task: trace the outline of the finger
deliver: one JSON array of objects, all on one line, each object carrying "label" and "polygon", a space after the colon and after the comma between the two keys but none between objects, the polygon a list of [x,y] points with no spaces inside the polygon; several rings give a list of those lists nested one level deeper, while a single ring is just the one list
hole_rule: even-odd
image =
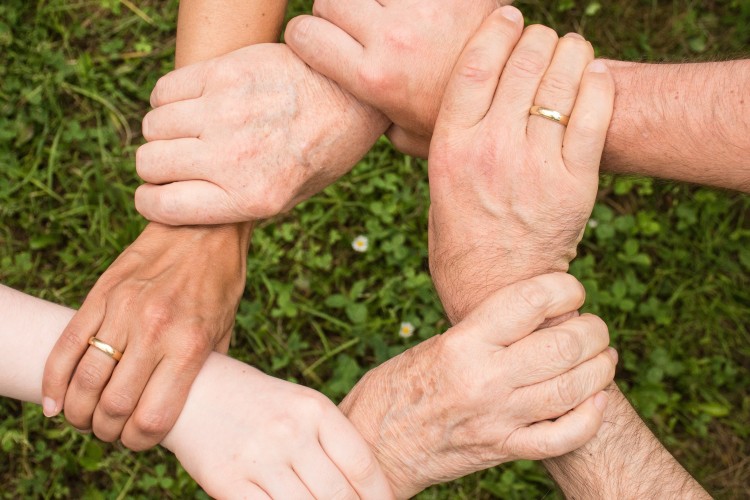
[{"label": "finger", "polygon": [[[112,357],[94,346],[90,346],[81,359],[72,378],[65,398],[64,411],[66,419],[75,427],[79,429],[92,429],[94,411],[104,389],[110,379],[117,363]],[[125,333],[121,331],[116,322],[108,318],[104,322],[101,329],[96,334],[96,338],[124,354],[127,340]]]},{"label": "finger", "polygon": [[98,438],[106,442],[113,442],[120,438],[126,422],[133,413],[154,369],[158,364],[159,360],[152,350],[140,348],[136,345],[129,345],[128,349],[116,367],[96,406],[93,416],[93,431]]},{"label": "finger", "polygon": [[349,0],[345,2],[338,0],[315,0],[312,11],[313,15],[326,20],[343,30],[354,39],[363,45],[372,40],[373,35],[379,35],[381,31],[375,28],[377,21],[383,12],[383,7],[374,0]]},{"label": "finger", "polygon": [[292,464],[295,472],[306,487],[316,499],[334,498],[339,499],[358,499],[357,494],[342,473],[325,453],[321,450],[306,451]]},{"label": "finger", "polygon": [[523,411],[523,415],[534,421],[558,418],[590,397],[608,386],[613,381],[617,362],[617,355],[615,349],[608,348],[597,356],[581,364],[569,371],[555,378],[530,386],[518,389],[513,394],[513,398],[518,398],[522,401],[535,401],[535,407],[522,409],[523,404],[516,402],[519,411]]},{"label": "finger", "polygon": [[570,319],[559,326],[539,330],[511,345],[500,353],[503,357],[503,362],[508,368],[509,378],[508,383],[515,387],[521,387],[539,383],[561,375],[582,363],[598,355],[609,345],[610,338],[606,323],[596,316],[587,314]]},{"label": "finger", "polygon": [[493,100],[501,73],[516,44],[521,36],[523,25],[523,17],[519,10],[509,5],[494,11],[484,22],[473,38],[469,41],[455,66],[444,96],[438,121],[443,127],[454,128],[471,128],[484,118]]},{"label": "finger", "polygon": [[90,294],[82,306],[67,325],[58,339],[45,364],[42,387],[44,413],[48,418],[57,415],[62,410],[69,384],[79,362],[89,347],[87,342],[90,337],[95,335],[102,323],[105,313],[105,306],[103,301]]},{"label": "finger", "polygon": [[612,115],[614,103],[615,87],[613,79],[606,64],[600,60],[596,60],[589,64],[582,78],[579,91],[563,141],[563,159],[567,168],[576,176],[596,181],[607,132]]},{"label": "finger", "polygon": [[[578,94],[580,81],[587,66],[594,58],[593,46],[577,33],[569,33],[558,42],[552,61],[543,78],[535,99],[534,104],[559,112],[566,116],[570,116]],[[527,136],[538,144],[545,145],[551,153],[559,154],[565,132],[565,126],[542,117],[533,115],[529,117]]]},{"label": "finger", "polygon": [[405,130],[397,125],[393,124],[386,133],[386,135],[392,143],[395,148],[401,152],[417,158],[421,158],[426,159],[428,156],[431,137],[420,137]]},{"label": "finger", "polygon": [[202,344],[197,344],[195,349],[182,353],[182,359],[175,356],[162,359],[151,376],[130,419],[126,422],[121,438],[124,445],[133,451],[141,451],[152,447],[161,442],[174,425],[184,405],[193,382],[210,352],[210,349],[204,349]]},{"label": "finger", "polygon": [[577,309],[583,305],[585,298],[585,289],[573,276],[563,273],[554,273],[539,276],[510,285],[491,295],[460,323],[461,331],[470,332],[490,345],[505,347],[525,337],[538,328],[547,318],[559,316]]},{"label": "finger", "polygon": [[546,459],[563,455],[581,447],[594,437],[601,426],[608,399],[607,392],[599,392],[574,409],[554,421],[547,421],[539,422],[517,430],[509,437],[507,443],[510,449],[516,450],[515,455],[520,458],[534,460]]},{"label": "finger", "polygon": [[389,483],[377,460],[366,442],[347,419],[341,413],[335,413],[324,421],[319,433],[319,441],[323,449],[332,462],[337,466],[357,493],[363,499],[371,499],[392,498],[393,494]]},{"label": "finger", "polygon": [[204,142],[195,138],[183,138],[170,140],[149,142],[139,147],[136,153],[136,169],[139,176],[145,181],[152,184],[164,184],[186,180],[206,180],[207,174],[214,166],[212,165],[213,159],[208,148]]},{"label": "finger", "polygon": [[201,487],[213,498],[236,498],[246,500],[272,500],[272,498],[259,486],[253,482],[242,481],[237,482],[223,483],[217,485],[217,487],[211,487],[213,485],[201,484]]},{"label": "finger", "polygon": [[550,28],[539,25],[533,25],[526,28],[503,70],[492,107],[488,115],[492,118],[494,123],[512,124],[519,134],[526,131],[529,110],[533,104],[540,83],[552,59],[558,39],[557,33]]},{"label": "finger", "polygon": [[147,113],[142,122],[142,134],[147,141],[164,140],[186,138],[198,138],[203,130],[204,120],[195,118],[202,115],[203,101],[196,99],[191,99],[174,102],[154,109]]},{"label": "finger", "polygon": [[171,72],[161,77],[157,82],[150,96],[150,103],[153,108],[183,100],[196,99],[202,96],[205,86],[210,64],[205,63],[197,63]]},{"label": "finger", "polygon": [[372,104],[372,96],[365,92],[359,73],[364,56],[364,47],[344,31],[327,20],[311,16],[299,16],[292,19],[288,24],[284,35],[286,44],[307,64],[316,71],[336,82],[360,100]]},{"label": "finger", "polygon": [[247,216],[243,216],[237,211],[230,209],[229,194],[222,188],[212,183],[200,180],[177,182],[160,186],[149,184],[140,186],[135,193],[135,205],[138,212],[150,221],[172,225],[221,224],[247,221]]},{"label": "finger", "polygon": [[273,499],[311,500],[315,498],[293,470],[289,469],[285,469],[277,471],[265,473],[253,481],[261,488]]}]

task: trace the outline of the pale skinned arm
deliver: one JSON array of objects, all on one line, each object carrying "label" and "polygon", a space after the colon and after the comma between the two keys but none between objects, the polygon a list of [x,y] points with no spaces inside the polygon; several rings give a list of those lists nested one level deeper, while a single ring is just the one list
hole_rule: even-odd
[{"label": "pale skinned arm", "polygon": [[[174,453],[186,470],[211,496],[219,498],[363,498],[376,500],[392,498],[390,486],[377,461],[362,437],[330,400],[313,390],[270,377],[245,364],[213,352],[202,367],[191,388],[185,404],[174,426],[160,444]],[[42,400],[41,385],[45,360],[61,331],[74,314],[73,310],[32,297],[0,285],[0,346],[0,395],[39,404]]]},{"label": "pale skinned arm", "polygon": [[[494,0],[473,0],[469,6],[464,0],[393,0],[383,7],[374,0],[365,0],[345,9],[338,0],[316,0],[313,11],[317,17],[301,16],[289,22],[285,38],[290,47],[313,68],[332,79],[361,100],[383,111],[395,123],[388,134],[397,148],[426,158],[432,132],[450,71],[466,41],[498,2]],[[750,60],[689,64],[643,64],[608,61],[617,89],[614,116],[607,137],[602,168],[612,172],[652,176],[750,192],[750,118]]]}]

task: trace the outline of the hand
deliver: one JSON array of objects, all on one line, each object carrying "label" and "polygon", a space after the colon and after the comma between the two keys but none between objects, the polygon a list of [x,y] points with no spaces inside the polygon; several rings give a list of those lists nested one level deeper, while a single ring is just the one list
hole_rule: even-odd
[{"label": "hand", "polygon": [[602,391],[613,379],[617,357],[615,351],[607,348],[609,338],[606,325],[595,316],[585,315],[571,319],[553,328],[536,330],[547,319],[577,310],[584,301],[583,287],[570,275],[551,273],[509,286],[491,296],[462,322],[441,336],[434,337],[371,371],[357,384],[340,406],[370,445],[387,474],[397,496],[410,497],[430,485],[450,480],[515,459],[540,459],[564,454],[586,443],[600,428],[607,397]]},{"label": "hand", "polygon": [[[426,157],[430,140],[444,91],[454,64],[466,43],[482,22],[499,4],[508,4],[512,0],[406,0],[342,2],[338,0],[316,0],[313,6],[315,17],[301,16],[290,21],[285,34],[285,42],[311,67],[335,81],[362,101],[379,109],[395,123],[388,134],[396,147],[409,154]],[[508,8],[503,11],[521,20],[518,9]]]},{"label": "hand", "polygon": [[[593,60],[592,46],[575,33],[559,40],[553,29],[530,25],[521,36],[522,22],[506,18],[502,9],[492,14],[466,48],[455,69],[443,103],[430,150],[429,171],[431,202],[429,229],[430,266],[437,291],[451,320],[455,323],[492,291],[537,274],[567,270],[594,204],[598,185],[598,168],[613,107],[614,83],[604,64]],[[571,116],[567,127],[538,116],[529,116],[530,107],[538,104]]]},{"label": "hand", "polygon": [[143,133],[148,143],[139,148],[136,161],[139,175],[148,183],[136,191],[136,207],[147,219],[168,224],[212,224],[255,220],[274,216],[318,192],[347,172],[369,149],[386,128],[387,119],[371,108],[364,106],[329,80],[314,72],[283,44],[264,44],[243,48],[222,57],[174,71],[158,81],[151,98],[154,108],[143,120]]},{"label": "hand", "polygon": [[194,384],[183,412],[172,430],[162,444],[174,452],[189,474],[214,498],[288,499],[322,498],[386,500],[394,496],[380,466],[364,440],[330,400],[315,391],[267,376],[245,364],[220,355],[211,355]]},{"label": "hand", "polygon": [[[170,429],[179,414],[194,379],[210,352],[215,349],[223,352],[227,350],[237,308],[244,286],[249,230],[235,226],[174,228],[151,223],[131,246],[127,248],[99,279],[82,306],[62,333],[46,363],[43,384],[43,404],[46,416],[56,415],[63,407],[68,422],[80,429],[91,429],[103,441],[113,441],[119,438],[130,449],[141,450],[157,444]],[[91,335],[125,353],[119,363],[86,343]]]}]

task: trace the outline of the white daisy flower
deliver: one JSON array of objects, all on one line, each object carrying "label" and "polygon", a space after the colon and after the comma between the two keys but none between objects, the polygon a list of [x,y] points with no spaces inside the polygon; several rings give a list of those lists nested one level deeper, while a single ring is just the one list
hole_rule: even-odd
[{"label": "white daisy flower", "polygon": [[599,223],[598,222],[598,221],[592,218],[588,220],[588,226],[593,229],[597,227]]},{"label": "white daisy flower", "polygon": [[414,333],[415,329],[412,323],[408,322],[402,322],[400,326],[399,332],[399,336],[403,338],[410,338]]},{"label": "white daisy flower", "polygon": [[352,248],[356,251],[362,253],[367,252],[369,245],[369,241],[367,237],[363,235],[359,235],[352,242]]}]

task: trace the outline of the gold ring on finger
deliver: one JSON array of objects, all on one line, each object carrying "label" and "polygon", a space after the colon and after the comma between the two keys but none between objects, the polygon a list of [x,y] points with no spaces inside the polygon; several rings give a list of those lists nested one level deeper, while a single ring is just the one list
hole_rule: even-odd
[{"label": "gold ring on finger", "polygon": [[123,353],[119,351],[110,345],[93,336],[88,339],[88,344],[93,347],[108,355],[118,363],[122,357]]},{"label": "gold ring on finger", "polygon": [[535,105],[530,108],[529,114],[537,116],[553,121],[567,127],[570,117],[552,109],[546,107],[540,106]]}]

